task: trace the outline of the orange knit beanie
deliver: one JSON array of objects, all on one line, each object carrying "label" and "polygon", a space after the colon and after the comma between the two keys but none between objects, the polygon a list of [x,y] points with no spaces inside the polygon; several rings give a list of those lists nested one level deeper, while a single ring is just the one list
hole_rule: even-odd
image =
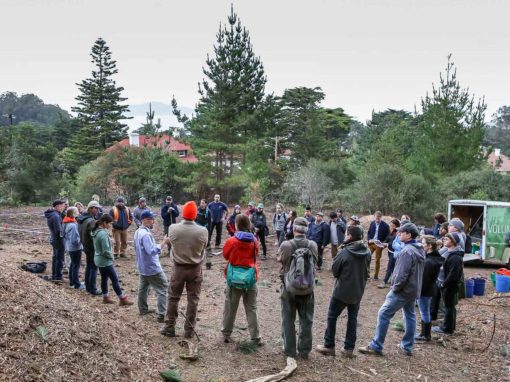
[{"label": "orange knit beanie", "polygon": [[197,215],[197,206],[195,202],[193,201],[189,201],[184,204],[184,206],[182,210],[182,217],[187,220],[195,220]]}]

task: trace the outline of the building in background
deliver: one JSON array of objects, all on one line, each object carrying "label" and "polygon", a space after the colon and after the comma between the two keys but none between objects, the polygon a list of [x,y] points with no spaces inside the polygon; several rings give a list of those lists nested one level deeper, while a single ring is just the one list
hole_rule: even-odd
[{"label": "building in background", "polygon": [[129,137],[116,144],[125,147],[131,146],[140,147],[157,147],[168,152],[169,153],[177,156],[177,158],[183,162],[190,163],[196,163],[198,160],[193,154],[191,147],[166,134],[163,134],[159,136],[148,136],[131,133]]}]

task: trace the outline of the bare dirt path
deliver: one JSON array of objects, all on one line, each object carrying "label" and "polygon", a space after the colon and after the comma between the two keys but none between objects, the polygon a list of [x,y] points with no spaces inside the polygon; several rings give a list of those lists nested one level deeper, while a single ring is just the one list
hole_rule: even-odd
[{"label": "bare dirt path", "polygon": [[[184,381],[241,381],[278,372],[286,366],[286,360],[281,350],[278,266],[275,260],[275,247],[269,241],[270,259],[261,263],[258,300],[258,310],[261,332],[265,345],[254,354],[244,355],[237,348],[237,342],[249,338],[243,308],[239,309],[233,344],[223,344],[221,334],[224,281],[223,275],[224,259],[214,256],[212,270],[205,270],[197,328],[200,338],[200,359],[192,364],[178,358],[185,350],[178,345],[179,338],[171,340],[158,334],[159,325],[154,317],[138,315],[136,305],[126,308],[102,305],[98,299],[68,288],[66,284],[58,286],[42,281],[38,277],[19,270],[18,266],[27,261],[50,261],[51,250],[47,240],[47,231],[41,209],[0,210],[0,373],[0,380],[82,381],[101,380],[106,381],[119,380],[160,381],[159,372],[175,364],[180,371]],[[351,360],[335,357],[325,357],[313,352],[308,361],[298,360],[298,368],[289,381],[334,381],[353,380],[394,381],[510,381],[508,367],[508,347],[510,343],[510,299],[489,300],[494,290],[489,281],[486,296],[461,301],[458,307],[458,334],[429,344],[417,344],[413,358],[401,355],[396,348],[402,333],[390,329],[386,342],[385,357],[377,358],[360,355]],[[371,281],[367,287],[360,311],[357,346],[365,346],[373,335],[378,310],[388,290],[376,289],[377,282]],[[315,293],[314,346],[322,343],[329,299],[335,282],[329,270],[319,273],[320,281]],[[123,288],[135,299],[138,280],[133,258],[116,263]],[[342,349],[346,322],[345,311],[338,323],[337,348]],[[488,278],[492,269],[470,268],[465,269],[466,277],[479,275]],[[492,333],[494,313],[497,318],[494,340],[486,352],[481,352],[489,342]],[[38,326],[49,330],[45,340],[35,332]],[[165,270],[171,272],[171,260],[167,257],[161,260]],[[182,334],[183,320],[179,317],[177,334]],[[332,264],[327,251],[325,270]],[[155,228],[156,237],[161,237],[161,226]],[[156,301],[151,294],[150,301],[153,307]],[[25,229],[29,231],[16,231],[8,228]],[[24,211],[25,215],[8,215]],[[185,307],[185,295],[180,306]],[[395,319],[402,320],[400,313]]]}]

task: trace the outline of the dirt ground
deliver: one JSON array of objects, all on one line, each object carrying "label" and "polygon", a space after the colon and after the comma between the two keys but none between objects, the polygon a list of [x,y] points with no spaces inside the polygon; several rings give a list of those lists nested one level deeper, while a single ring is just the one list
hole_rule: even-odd
[{"label": "dirt ground", "polygon": [[[0,210],[0,371],[0,381],[160,381],[159,372],[174,366],[180,371],[183,381],[243,381],[278,372],[286,366],[286,359],[282,352],[278,270],[280,265],[275,261],[274,237],[269,239],[270,259],[261,262],[258,301],[258,313],[261,335],[265,345],[254,354],[244,355],[238,349],[239,340],[249,339],[244,312],[240,306],[233,338],[235,343],[223,344],[220,330],[222,318],[225,262],[221,256],[212,257],[212,270],[205,270],[196,331],[200,337],[200,359],[194,363],[178,358],[185,350],[178,345],[179,337],[172,339],[161,336],[154,316],[139,316],[136,304],[127,308],[101,304],[101,300],[62,285],[54,285],[19,269],[20,264],[30,261],[51,261],[51,252],[45,220],[42,215],[43,209]],[[397,381],[510,381],[510,301],[504,298],[492,300],[494,289],[490,281],[486,288],[486,296],[462,300],[458,306],[457,332],[454,336],[436,337],[432,343],[415,345],[414,357],[399,354],[397,345],[403,333],[389,329],[384,357],[374,357],[358,354],[356,358],[325,357],[313,351],[309,360],[298,360],[298,368],[288,381],[342,381],[346,380]],[[379,290],[375,281],[369,281],[359,312],[357,347],[366,345],[373,335],[378,311],[388,290]],[[331,257],[326,250],[326,263],[315,292],[314,346],[321,344],[326,324],[327,309],[334,282],[330,271]],[[124,290],[136,301],[138,278],[133,255],[130,260],[118,261],[116,265]],[[346,311],[338,321],[337,350],[342,348],[346,322]],[[493,269],[466,267],[466,277],[481,276],[488,278]],[[170,258],[166,257],[160,260],[168,276],[172,268]],[[178,334],[183,335],[183,320],[181,316],[178,321]],[[162,238],[162,225],[155,227],[156,238]],[[487,350],[493,331],[495,315],[496,319],[494,337]],[[151,293],[150,304],[155,307],[155,298]],[[186,299],[184,295],[180,306],[185,309]],[[388,257],[383,254],[383,272]],[[394,320],[403,320],[400,312]],[[130,242],[129,253],[134,253]]]}]

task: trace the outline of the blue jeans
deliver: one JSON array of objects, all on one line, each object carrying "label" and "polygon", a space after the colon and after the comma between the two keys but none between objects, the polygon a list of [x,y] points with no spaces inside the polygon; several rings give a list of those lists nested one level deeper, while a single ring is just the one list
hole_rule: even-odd
[{"label": "blue jeans", "polygon": [[96,282],[98,269],[94,261],[94,249],[90,250],[92,251],[85,250],[86,258],[85,281],[86,291],[92,294],[95,294],[97,290]]},{"label": "blue jeans", "polygon": [[418,300],[419,310],[420,308],[420,314],[422,322],[426,323],[430,323],[431,321],[431,312],[430,314],[431,303],[432,297],[420,297]]},{"label": "blue jeans", "polygon": [[65,249],[63,243],[51,243],[53,249],[52,260],[52,280],[62,280],[63,276],[62,274],[64,262],[65,253]]},{"label": "blue jeans", "polygon": [[331,297],[327,319],[327,328],[324,337],[324,341],[325,347],[330,348],[335,347],[335,340],[337,319],[345,308],[347,307],[348,313],[347,329],[344,344],[344,350],[354,350],[356,341],[357,318],[360,304],[347,304],[333,297]]},{"label": "blue jeans", "polygon": [[388,261],[387,270],[384,279],[384,283],[388,284],[396,263],[396,260],[393,253],[388,252],[388,257],[389,257]]},{"label": "blue jeans", "polygon": [[119,297],[123,296],[123,293],[119,283],[117,274],[113,265],[105,267],[98,267],[101,275],[101,288],[103,296],[108,296],[108,279],[111,279],[112,286],[115,292]]},{"label": "blue jeans", "polygon": [[383,351],[384,343],[390,321],[399,310],[403,309],[405,324],[405,332],[400,346],[407,351],[412,352],[414,343],[416,328],[415,299],[404,298],[395,293],[391,290],[387,295],[384,303],[379,310],[376,330],[375,335],[370,344],[370,348],[377,351]]},{"label": "blue jeans", "polygon": [[79,272],[81,264],[81,258],[82,252],[83,251],[79,250],[77,251],[71,251],[70,250],[69,255],[71,259],[71,263],[69,269],[69,278],[70,286],[75,288],[78,289],[81,285],[80,281],[79,280]]}]

